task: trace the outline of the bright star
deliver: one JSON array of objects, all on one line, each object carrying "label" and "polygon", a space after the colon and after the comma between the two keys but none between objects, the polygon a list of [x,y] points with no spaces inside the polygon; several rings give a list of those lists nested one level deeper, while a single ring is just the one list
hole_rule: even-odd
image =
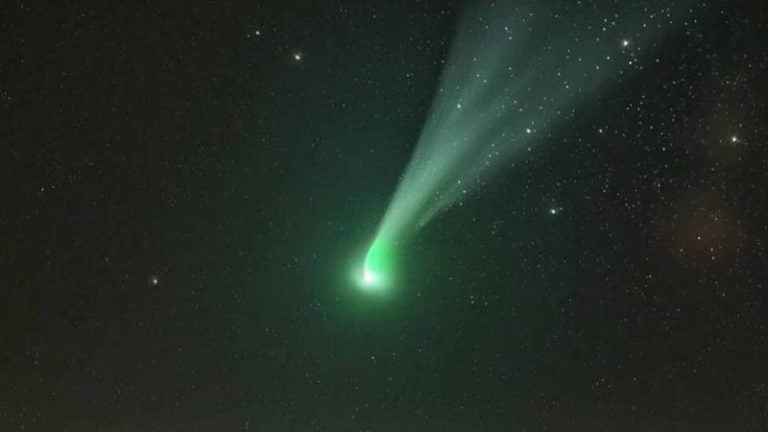
[{"label": "bright star", "polygon": [[298,52],[296,53],[294,53],[293,56],[294,60],[297,61],[297,62],[302,60],[302,54]]},{"label": "bright star", "polygon": [[622,41],[622,46],[625,47],[629,46],[630,42],[629,40],[625,39],[623,40]]}]

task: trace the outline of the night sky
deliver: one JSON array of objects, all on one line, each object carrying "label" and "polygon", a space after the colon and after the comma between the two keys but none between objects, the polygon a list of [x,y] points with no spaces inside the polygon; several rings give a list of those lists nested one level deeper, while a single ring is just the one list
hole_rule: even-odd
[{"label": "night sky", "polygon": [[[349,276],[370,244],[414,150],[436,94],[462,13],[477,6],[473,1],[271,1],[225,2],[10,2],[0,10],[0,431],[447,431],[766,431],[768,424],[768,5],[762,0],[578,1],[520,2],[579,25],[528,29],[564,40],[594,37],[616,52],[587,52],[585,58],[621,55],[638,48],[640,31],[656,31],[623,74],[601,76],[601,85],[557,122],[537,132],[536,145],[509,158],[493,177],[446,209],[400,246],[396,286],[385,299],[361,292]],[[613,24],[631,10],[638,33]],[[667,7],[686,11],[685,18],[666,17]],[[521,58],[541,56],[532,44]]]}]

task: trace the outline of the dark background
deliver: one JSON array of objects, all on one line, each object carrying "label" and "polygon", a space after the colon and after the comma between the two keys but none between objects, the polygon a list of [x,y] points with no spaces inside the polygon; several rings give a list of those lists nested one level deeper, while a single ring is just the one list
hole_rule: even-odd
[{"label": "dark background", "polygon": [[[762,0],[692,2],[699,18],[661,40],[647,68],[601,93],[573,122],[566,122],[470,200],[434,220],[403,251],[400,290],[386,302],[356,294],[347,274],[374,231],[409,157],[431,103],[462,3],[430,1],[352,2],[329,1],[68,3],[5,2],[0,10],[0,430],[53,431],[594,431],[759,431],[768,429],[768,83],[768,8]],[[587,2],[601,21],[600,3]]]}]

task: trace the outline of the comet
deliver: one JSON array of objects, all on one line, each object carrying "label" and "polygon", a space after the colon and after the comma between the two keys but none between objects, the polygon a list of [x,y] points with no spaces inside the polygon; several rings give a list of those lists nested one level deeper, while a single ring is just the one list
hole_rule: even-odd
[{"label": "comet", "polygon": [[[594,28],[590,2],[471,2],[459,22],[430,110],[413,152],[364,259],[357,271],[359,286],[367,292],[381,292],[396,283],[394,255],[414,234],[441,213],[458,204],[489,182],[500,169],[509,168],[511,161],[522,158],[544,143],[553,144],[554,129],[562,123],[580,121],[581,112],[593,109],[599,94],[623,84],[631,74],[642,73],[662,38],[690,17],[691,10],[680,2],[673,6],[661,1],[648,1],[640,5],[617,3],[607,13],[604,28]],[[665,13],[649,13],[656,8]]]}]

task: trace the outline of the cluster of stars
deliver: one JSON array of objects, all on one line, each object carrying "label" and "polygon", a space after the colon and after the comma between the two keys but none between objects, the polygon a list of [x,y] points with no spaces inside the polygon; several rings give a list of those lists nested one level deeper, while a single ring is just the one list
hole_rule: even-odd
[{"label": "cluster of stars", "polygon": [[[304,56],[302,52],[298,51],[294,51],[291,55],[292,60],[297,63],[301,62],[303,60]],[[261,30],[257,29],[252,32],[246,34],[247,39],[248,38],[255,37],[260,37],[262,34]]]}]

